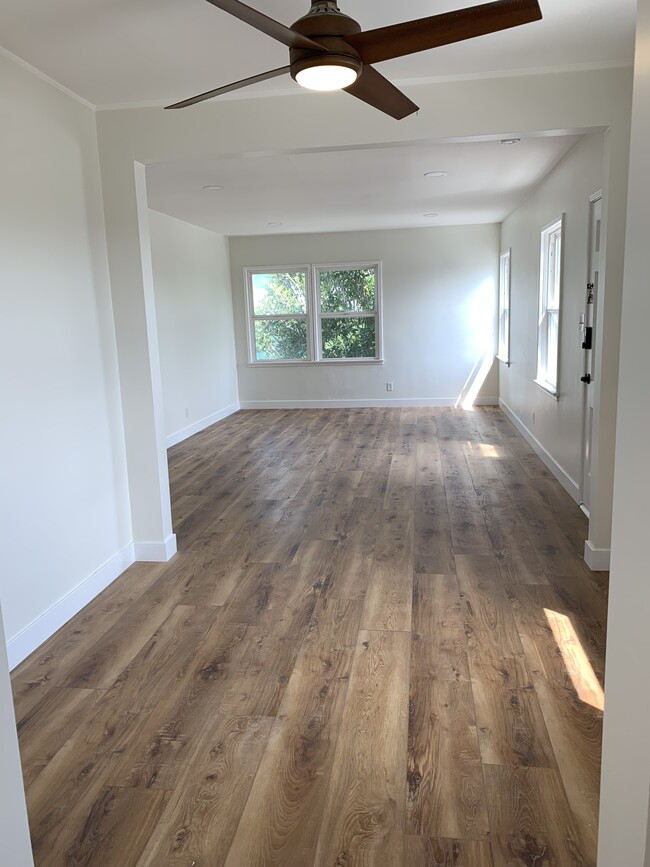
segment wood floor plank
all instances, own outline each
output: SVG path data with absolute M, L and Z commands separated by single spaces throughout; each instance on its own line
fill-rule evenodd
M 359 497 L 353 503 L 344 528 L 344 538 L 337 544 L 330 574 L 322 592 L 323 596 L 341 599 L 355 599 L 364 598 L 370 581 L 370 576 L 375 550 L 379 536 L 380 528 L 384 520 L 383 499 Z
M 63 687 L 56 687 L 49 691 L 40 703 L 23 716 L 18 726 L 18 732 L 24 783 L 26 790 L 63 745 L 67 741 L 82 722 L 87 713 L 103 694 L 100 690 L 71 689 Z
M 549 769 L 533 768 L 520 768 L 486 765 L 484 769 L 488 799 L 488 807 L 494 867 L 528 867 L 532 864 L 542 867 L 588 867 L 595 867 L 595 863 L 588 860 L 581 854 L 567 801 L 557 772 Z
M 462 446 L 455 442 L 448 442 L 441 445 L 441 452 L 445 487 L 452 539 L 453 549 L 456 554 L 468 554 L 479 555 L 492 553 L 484 517 L 473 484 Z
M 182 671 L 206 627 L 208 613 L 180 606 L 152 637 L 132 663 L 94 705 L 26 791 L 34 852 L 37 859 L 51 850 L 57 850 L 58 841 L 75 832 L 84 822 L 84 809 L 90 809 L 122 755 L 130 748 L 162 695 L 167 695 L 174 678 Z M 66 817 L 65 829 L 60 820 L 62 816 Z
M 99 701 L 69 739 L 57 752 L 26 792 L 34 859 L 37 864 L 46 863 L 54 856 L 54 864 L 64 863 L 63 854 L 83 831 L 93 807 L 103 790 L 107 776 L 111 770 L 113 757 L 121 755 L 146 719 L 146 713 L 140 713 L 120 707 L 116 709 Z
M 467 653 L 467 643 L 461 611 L 460 595 L 456 575 L 433 575 L 415 574 L 413 582 L 411 664 L 411 679 L 431 677 L 444 681 L 470 681 Z
M 210 728 L 206 730 L 195 752 L 193 762 L 179 782 L 138 863 L 138 867 L 187 867 L 192 864 L 220 867 L 224 864 L 260 762 L 273 722 L 273 718 L 254 718 L 246 717 L 224 718 L 216 716 Z
M 376 632 L 362 631 L 358 638 L 324 814 L 316 852 L 316 863 L 325 865 L 350 863 L 367 867 L 390 867 L 403 863 L 404 851 L 403 829 L 405 820 L 406 745 L 408 720 L 408 684 L 409 636 L 399 632 Z
M 414 519 L 414 569 L 416 573 L 437 574 L 455 574 L 454 551 L 445 488 L 442 482 L 433 484 L 417 486 Z
M 62 685 L 66 680 L 72 668 L 88 655 L 90 644 L 94 643 L 111 628 L 140 596 L 148 590 L 161 578 L 163 567 L 151 564 L 134 564 L 95 600 L 76 615 L 12 672 L 12 685 L 16 718 L 18 722 L 37 704 L 52 687 Z
M 164 810 L 169 797 L 169 792 L 137 791 L 132 789 L 106 788 L 101 790 L 96 800 L 92 805 L 82 830 L 67 849 L 49 851 L 41 864 L 59 865 L 63 864 L 90 865 L 100 864 L 104 867 L 137 867 L 143 851 Z
M 413 535 L 413 512 L 385 510 L 384 518 L 376 548 L 371 571 L 372 579 L 366 595 L 362 619 L 362 628 L 372 630 L 385 630 L 410 631 L 411 618 L 413 569 L 412 553 Z
M 406 856 L 404 864 L 410 867 L 493 867 L 490 843 L 481 841 L 440 839 L 415 836 L 407 836 L 406 841 Z
M 246 626 L 228 624 L 217 618 L 196 648 L 189 663 L 181 672 L 174 690 L 161 697 L 115 760 L 106 778 L 110 785 L 163 789 L 173 789 L 204 728 L 208 726 L 213 715 L 219 712 L 221 698 L 235 679 L 245 648 Z
M 327 802 L 327 792 L 348 684 L 361 612 L 361 603 L 357 601 L 324 600 L 319 603 L 290 679 L 254 783 L 226 862 L 229 867 L 263 867 L 301 863 L 301 854 L 316 848 L 321 819 Z
M 408 804 L 407 825 L 408 833 L 429 837 L 444 837 L 467 839 L 485 839 L 488 835 L 488 826 L 481 760 L 478 742 L 471 684 L 466 681 L 454 679 L 448 680 L 433 678 L 411 678 L 409 712 L 408 767 Z
M 385 498 L 385 508 L 396 510 L 410 510 L 414 509 L 415 495 L 416 467 L 415 454 L 398 454 L 392 455 Z
M 489 541 L 506 584 L 544 584 L 548 583 L 539 558 L 508 495 L 496 469 L 495 462 L 490 458 L 478 456 L 473 450 L 468 457 L 466 449 L 466 456 L 486 525 Z
M 460 555 L 455 558 L 461 595 L 461 603 L 468 645 L 468 655 L 472 680 L 483 684 L 487 690 L 493 685 L 518 689 L 530 687 L 530 678 L 523 649 L 510 604 L 505 594 L 497 564 L 493 557 Z
M 600 758 L 602 739 L 603 709 L 602 676 L 594 666 L 594 661 L 573 630 L 570 612 L 564 612 L 552 588 L 521 588 L 512 592 L 511 599 L 518 627 L 529 663 L 532 679 L 565 790 L 574 816 L 582 852 L 589 863 L 595 862 L 597 844 L 598 798 L 600 787 Z M 563 631 L 558 630 L 554 623 L 556 617 L 565 618 Z M 567 639 L 568 647 L 563 647 L 562 641 Z
M 170 581 L 161 581 L 151 590 L 144 593 L 106 633 L 94 643 L 87 656 L 79 661 L 70 671 L 64 681 L 64 685 L 79 688 L 109 688 L 157 630 L 183 601 L 183 587 Z
M 491 684 L 487 686 L 482 681 L 474 681 L 473 686 L 474 704 L 482 762 L 489 764 L 556 768 L 554 752 L 549 739 L 545 723 L 534 688 L 517 689 Z

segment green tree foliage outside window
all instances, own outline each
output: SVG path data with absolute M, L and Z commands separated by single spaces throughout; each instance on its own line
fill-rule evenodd
M 255 355 L 257 361 L 290 359 L 307 360 L 308 356 L 307 341 L 307 301 L 306 272 L 297 271 L 284 273 L 252 274 L 253 302 L 255 317 L 302 315 L 303 318 L 255 319 Z
M 319 321 L 321 352 L 322 359 L 375 358 L 377 349 L 377 273 L 375 268 L 348 268 L 332 269 L 320 268 L 316 270 L 316 285 L 312 290 L 312 308 L 315 312 L 317 299 L 320 303 Z M 252 301 L 254 322 L 253 329 L 256 360 L 309 360 L 308 333 L 308 295 L 310 291 L 306 270 L 285 272 L 255 273 L 251 274 Z
M 376 299 L 376 273 L 374 268 L 358 268 L 360 269 L 324 270 L 318 271 L 321 314 L 331 314 L 340 313 L 349 315 L 336 317 L 321 316 L 321 352 L 323 358 L 373 358 L 376 354 L 376 332 L 375 321 Z M 362 316 L 349 316 L 355 313 L 366 313 L 372 315 Z

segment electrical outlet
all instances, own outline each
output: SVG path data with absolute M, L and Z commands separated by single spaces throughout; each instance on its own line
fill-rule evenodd
M 393 390 L 393 382 L 387 382 L 386 384 L 386 388 L 387 392 L 392 392 Z

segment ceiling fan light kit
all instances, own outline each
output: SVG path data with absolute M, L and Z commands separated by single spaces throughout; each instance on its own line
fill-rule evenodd
M 398 120 L 417 112 L 419 107 L 373 68 L 371 64 L 496 32 L 540 20 L 542 16 L 538 0 L 498 0 L 459 10 L 363 32 L 358 22 L 341 12 L 335 0 L 313 0 L 309 12 L 289 28 L 238 0 L 207 0 L 212 4 L 289 47 L 289 65 L 220 87 L 166 107 L 170 109 L 183 108 L 244 87 L 288 73 L 303 87 L 320 91 L 344 90 L 360 100 Z
M 326 63 L 320 58 L 304 58 L 291 65 L 291 76 L 296 80 L 298 84 L 307 89 L 319 91 L 331 91 L 340 90 L 348 87 L 356 81 L 361 71 L 361 62 L 342 57 L 328 57 Z

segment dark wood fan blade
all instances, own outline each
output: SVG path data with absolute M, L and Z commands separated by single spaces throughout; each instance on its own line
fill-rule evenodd
M 289 47 L 323 51 L 323 47 L 316 42 L 296 32 L 290 28 L 237 0 L 207 0 L 213 5 L 225 11 L 280 42 Z
M 543 17 L 537 0 L 496 0 L 496 1 L 451 12 L 351 35 L 345 39 L 360 55 L 364 63 L 375 63 L 484 35 L 535 21 Z
M 164 107 L 167 109 L 177 109 L 187 107 L 212 98 L 241 88 L 282 75 L 290 71 L 290 66 L 285 66 L 280 68 L 256 75 L 209 91 L 177 103 Z
M 345 91 L 372 106 L 398 120 L 418 111 L 418 106 L 409 99 L 389 81 L 370 66 L 364 65 L 360 76 L 354 83 L 345 89 Z

